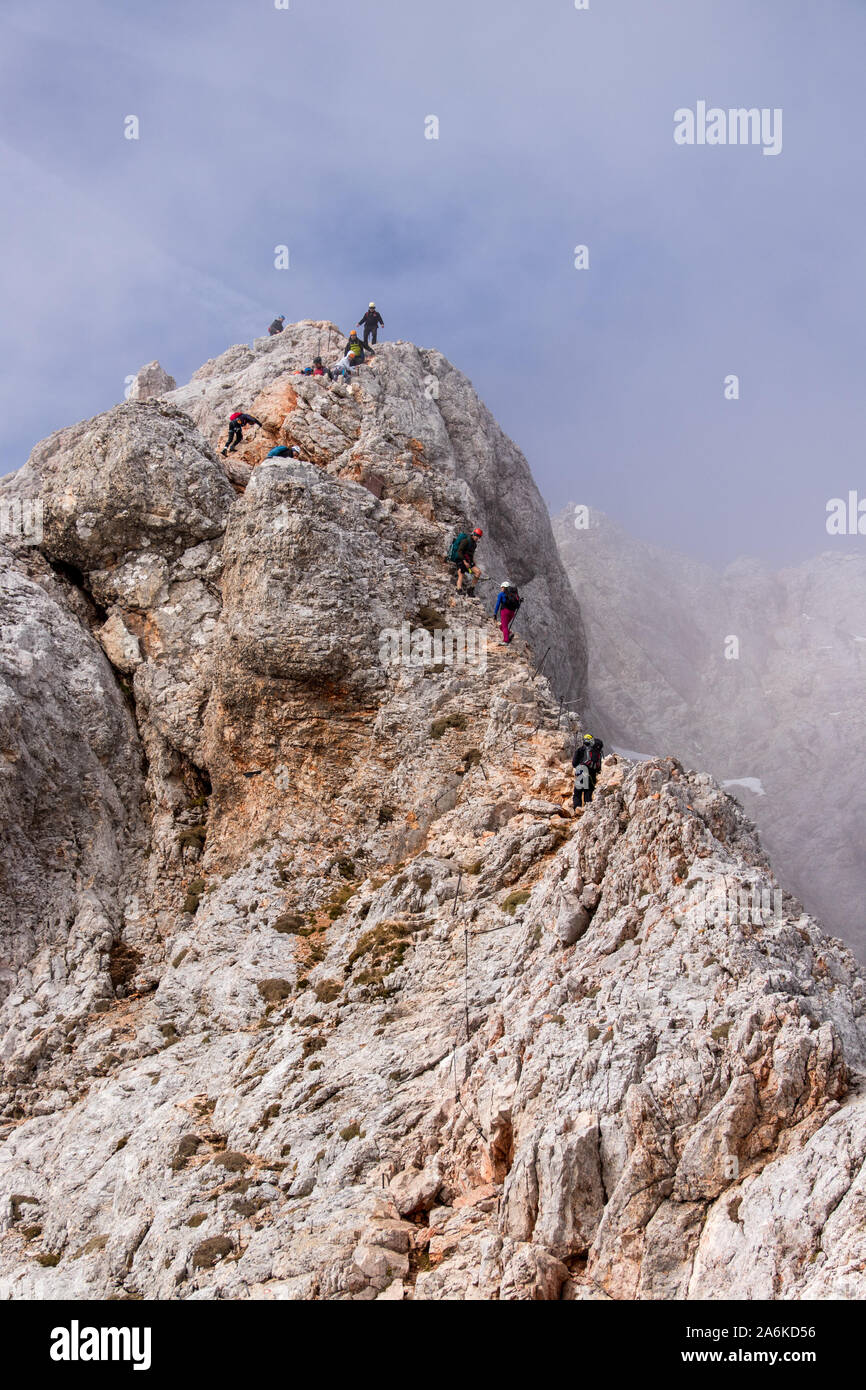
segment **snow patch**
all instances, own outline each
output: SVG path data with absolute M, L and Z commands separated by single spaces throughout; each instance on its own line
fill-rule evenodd
M 766 795 L 764 788 L 760 779 L 752 777 L 746 777 L 737 779 L 730 779 L 722 782 L 722 788 L 727 789 L 734 787 L 743 787 L 757 795 L 762 796 Z

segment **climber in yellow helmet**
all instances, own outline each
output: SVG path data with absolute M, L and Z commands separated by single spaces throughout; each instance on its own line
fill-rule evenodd
M 572 758 L 575 780 L 572 806 L 575 810 L 588 804 L 592 799 L 596 783 L 602 764 L 604 745 L 601 739 L 587 732 L 578 743 Z

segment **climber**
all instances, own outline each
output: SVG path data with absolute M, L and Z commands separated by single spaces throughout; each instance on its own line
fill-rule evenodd
M 367 311 L 356 326 L 364 326 L 363 344 L 365 348 L 369 346 L 369 341 L 376 345 L 378 325 L 384 327 L 384 321 L 378 312 L 375 303 L 371 301 Z
M 449 561 L 455 565 L 457 570 L 457 577 L 456 586 L 457 592 L 463 592 L 463 575 L 471 575 L 475 579 L 480 578 L 480 570 L 475 564 L 474 559 L 477 542 L 483 535 L 481 528 L 475 528 L 471 534 L 464 532 L 459 533 L 452 542 L 448 556 Z M 469 593 L 474 588 L 474 584 L 470 584 Z
M 279 445 L 271 449 L 265 457 L 268 458 L 293 458 L 300 459 L 300 451 L 296 445 L 288 447 L 283 445 Z
M 589 770 L 584 763 L 574 769 L 574 788 L 572 802 L 572 806 L 574 810 L 587 804 L 591 798 L 590 775 Z
M 319 377 L 327 375 L 327 370 L 324 366 L 321 357 L 317 356 L 313 361 L 312 366 L 299 370 L 297 374 L 302 374 L 308 376 L 317 376 Z
M 510 581 L 506 579 L 500 587 L 494 612 L 494 619 L 499 615 L 503 642 L 507 645 L 512 639 L 511 624 L 522 602 L 517 589 Z
M 572 760 L 572 765 L 575 770 L 575 789 L 573 799 L 573 807 L 587 804 L 592 800 L 598 775 L 601 768 L 603 752 L 603 741 L 587 733 L 576 747 Z M 580 801 L 578 797 L 577 771 L 582 768 L 586 769 L 589 789 L 583 789 Z M 581 783 L 585 779 L 581 773 Z
M 355 329 L 352 329 L 349 336 L 343 353 L 352 358 L 352 365 L 357 366 L 362 364 L 367 356 L 373 357 L 374 355 L 368 345 L 360 340 Z
M 257 419 L 237 409 L 230 417 L 228 438 L 222 451 L 223 457 L 234 450 L 243 438 L 243 427 L 250 425 L 262 427 L 261 422 Z
M 335 380 L 342 377 L 347 384 L 351 384 L 351 374 L 353 366 L 357 361 L 347 352 L 344 356 L 331 366 L 328 370 L 328 375 L 331 380 Z
M 285 319 L 285 315 L 280 315 L 269 325 L 268 332 L 269 336 L 274 336 L 282 332 L 284 327 Z

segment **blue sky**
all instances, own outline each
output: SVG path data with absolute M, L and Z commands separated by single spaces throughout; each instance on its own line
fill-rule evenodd
M 268 0 L 148 0 L 144 4 L 7 0 L 3 7 L 0 147 L 5 197 L 1 227 L 3 471 L 19 466 L 39 437 L 122 400 L 125 376 L 155 357 L 182 383 L 205 359 L 262 333 L 273 316 L 332 318 L 347 330 L 374 297 L 386 321 L 386 334 L 442 349 L 466 374 L 524 452 L 551 507 L 573 500 L 602 509 L 637 535 L 720 564 L 747 553 L 777 564 L 866 543 L 826 535 L 825 501 L 856 488 L 864 498 L 864 205 L 861 98 L 866 9 L 859 0 L 595 0 L 582 12 L 569 0 L 291 0 L 287 11 Z M 754 147 L 677 147 L 672 113 L 703 98 L 713 105 L 783 108 L 783 152 L 775 158 Z M 723 378 L 739 374 L 741 400 L 724 400 Z M 291 270 L 274 270 L 274 246 L 290 246 Z M 574 270 L 573 247 L 589 245 L 590 270 Z M 139 117 L 140 140 L 124 140 L 124 117 Z M 439 140 L 424 139 L 425 116 L 439 117 Z

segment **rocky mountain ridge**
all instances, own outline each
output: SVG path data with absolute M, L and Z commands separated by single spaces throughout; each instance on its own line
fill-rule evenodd
M 333 325 L 303 324 L 207 363 L 187 386 L 126 404 L 45 440 L 1 492 L 43 501 L 42 543 L 4 547 L 0 572 L 0 810 L 15 834 L 2 847 L 4 1000 L 0 1009 L 0 1296 L 7 1298 L 508 1299 L 861 1297 L 863 1291 L 864 987 L 852 957 L 785 896 L 767 913 L 776 881 L 748 819 L 709 777 L 669 760 L 606 759 L 593 805 L 571 818 L 569 757 L 587 695 L 583 626 L 526 463 L 446 359 L 408 344 L 384 344 L 350 389 L 295 375 L 318 351 L 336 353 Z M 468 520 L 484 526 L 484 574 L 517 581 L 526 599 L 510 647 L 499 646 L 489 599 L 457 597 L 443 555 L 450 533 Z M 240 405 L 264 423 L 225 464 L 220 455 L 228 411 Z M 298 443 L 305 459 L 262 461 L 274 442 Z

